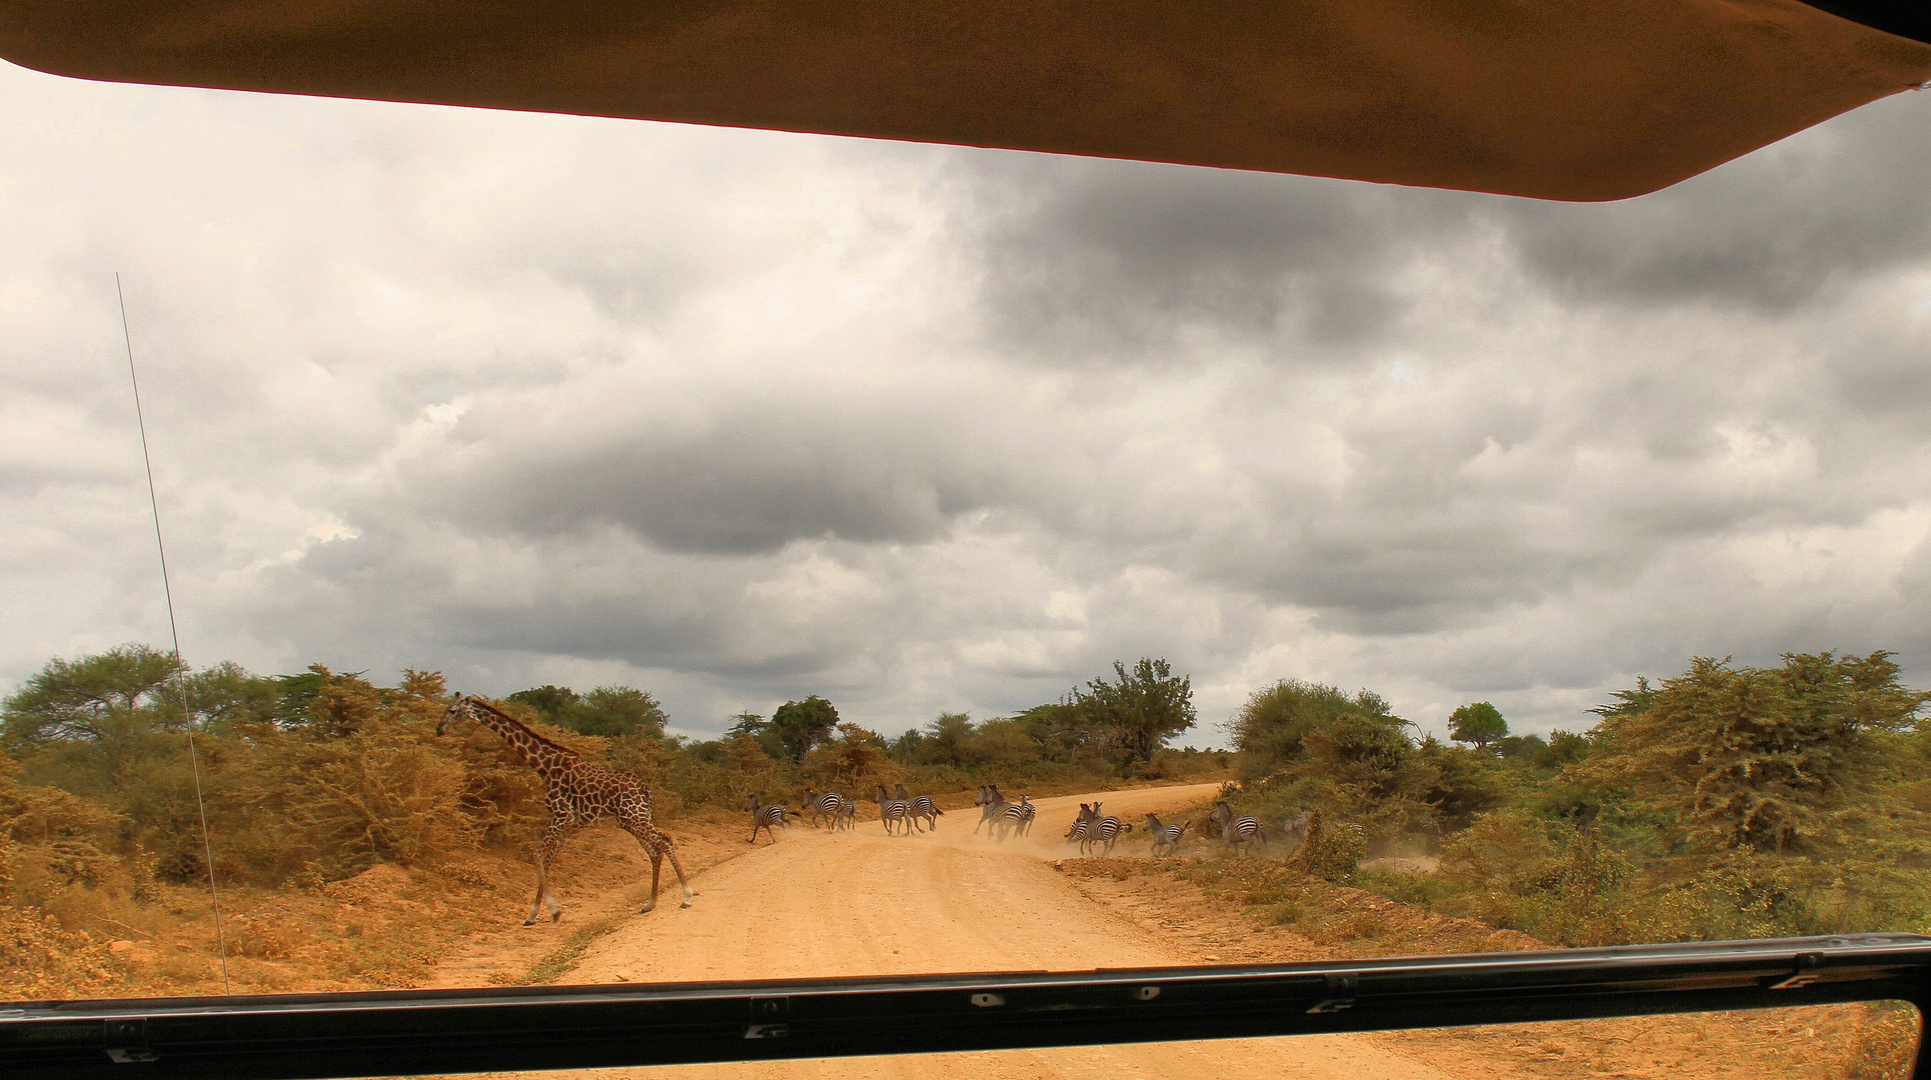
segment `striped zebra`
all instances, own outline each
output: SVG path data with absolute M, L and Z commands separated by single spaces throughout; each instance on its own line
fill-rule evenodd
M 1023 794 L 1018 805 L 1021 814 L 1017 829 L 1018 836 L 1028 836 L 1036 816 L 1036 808 L 1030 801 L 1030 796 Z
M 784 826 L 788 828 L 790 811 L 782 804 L 761 805 L 757 796 L 753 794 L 748 797 L 744 808 L 752 815 L 753 830 L 748 843 L 754 844 L 759 830 L 763 829 L 775 844 L 774 826 Z
M 1161 823 L 1156 814 L 1148 813 L 1145 819 L 1145 825 L 1151 837 L 1151 855 L 1156 858 L 1169 856 L 1175 853 L 1183 840 L 1186 830 L 1186 823 L 1174 824 Z
M 1133 826 L 1113 816 L 1104 816 L 1100 813 L 1101 803 L 1089 804 L 1082 803 L 1080 813 L 1066 835 L 1066 842 L 1079 844 L 1081 855 L 1091 855 L 1094 848 L 1101 847 L 1104 854 L 1110 854 L 1119 837 L 1123 834 L 1132 831 Z
M 1257 819 L 1250 816 L 1236 817 L 1226 801 L 1218 801 L 1209 819 L 1219 832 L 1223 843 L 1234 850 L 1239 855 L 1244 855 L 1248 845 L 1258 841 L 1264 852 L 1267 840 L 1264 825 Z
M 875 788 L 875 801 L 879 803 L 881 821 L 888 835 L 895 835 L 895 828 L 908 836 L 912 831 L 911 809 L 908 801 L 893 798 L 881 784 Z
M 974 805 L 981 809 L 981 816 L 974 829 L 974 835 L 978 834 L 980 828 L 991 822 L 996 828 L 996 819 L 1006 802 L 995 785 L 981 785 L 978 790 Z
M 1104 846 L 1101 854 L 1109 856 L 1121 835 L 1132 831 L 1133 825 L 1123 822 L 1116 816 L 1100 816 L 1101 803 L 1092 804 L 1092 819 L 1089 825 L 1085 842 L 1090 854 L 1090 848 Z
M 820 794 L 811 788 L 806 788 L 801 800 L 806 812 L 810 815 L 809 822 L 814 828 L 819 826 L 819 820 L 822 815 L 835 828 L 847 805 L 850 801 L 834 791 Z
M 937 826 L 937 817 L 944 815 L 944 811 L 938 807 L 933 797 L 928 794 L 921 794 L 914 797 L 911 802 L 914 819 L 923 818 L 934 833 Z
M 906 802 L 910 808 L 912 821 L 919 825 L 922 832 L 928 824 L 932 831 L 936 831 L 936 818 L 943 815 L 943 811 L 938 808 L 934 799 L 929 795 L 911 795 L 902 783 L 895 785 L 894 798 Z
M 996 837 L 999 842 L 1003 842 L 1017 831 L 1022 834 L 1028 818 L 1028 803 L 1007 803 L 1002 800 L 997 806 L 997 812 L 995 816 Z
M 1092 806 L 1081 802 L 1079 814 L 1073 822 L 1064 838 L 1066 843 L 1079 843 L 1081 854 L 1087 854 L 1088 836 L 1091 824 L 1095 817 Z
M 849 831 L 855 830 L 857 807 L 856 802 L 850 799 L 843 799 L 839 815 L 833 824 L 834 830 L 841 829 Z
M 989 833 L 996 841 L 1003 842 L 1022 825 L 1026 817 L 1026 811 L 1022 803 L 1008 803 L 998 791 L 996 785 L 988 785 L 981 790 L 981 825 L 990 823 Z

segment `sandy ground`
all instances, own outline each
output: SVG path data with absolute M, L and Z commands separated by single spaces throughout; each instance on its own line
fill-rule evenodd
M 564 983 L 668 981 L 1146 966 L 1210 963 L 1217 959 L 1185 940 L 1150 931 L 1096 903 L 1048 862 L 1071 853 L 1060 838 L 1088 795 L 1039 800 L 1040 816 L 1032 838 L 997 844 L 971 834 L 977 815 L 968 809 L 948 813 L 936 834 L 888 838 L 875 821 L 838 835 L 795 826 L 773 843 L 714 867 L 698 878 L 695 906 L 636 917 L 592 946 Z M 1362 1038 L 1341 1036 L 624 1070 L 568 1074 L 601 1077 L 926 1079 L 965 1071 L 1004 1078 L 1264 1076 L 1268 1077 L 1431 1080 L 1446 1075 Z M 1213 797 L 1217 784 L 1118 791 L 1102 795 L 1105 811 L 1135 822 L 1143 813 L 1183 808 Z

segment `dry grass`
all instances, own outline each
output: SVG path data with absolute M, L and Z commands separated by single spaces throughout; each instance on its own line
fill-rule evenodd
M 516 850 L 482 850 L 410 868 L 383 862 L 348 879 L 306 888 L 226 888 L 222 895 L 229 972 L 235 993 L 317 992 L 460 984 L 546 982 L 568 968 L 569 941 L 560 950 L 520 927 L 535 883 L 526 855 Z M 0 906 L 0 998 L 31 1000 L 219 994 L 223 988 L 211 906 L 204 888 L 156 884 L 138 896 L 76 884 L 58 894 L 55 908 Z M 633 911 L 648 890 L 649 865 L 634 840 L 614 828 L 598 828 L 571 837 L 552 876 L 569 918 L 588 921 L 570 937 L 578 954 L 613 911 Z M 743 849 L 734 815 L 700 813 L 673 825 L 687 872 L 693 873 Z

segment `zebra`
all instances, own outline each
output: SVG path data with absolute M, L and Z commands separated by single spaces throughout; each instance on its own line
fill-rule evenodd
M 1022 796 L 1022 803 L 1007 803 L 1002 800 L 997 806 L 997 812 L 994 821 L 997 832 L 997 840 L 1003 842 L 1016 832 L 1022 836 L 1029 819 L 1031 809 L 1030 804 L 1024 801 L 1026 797 Z
M 1021 826 L 1026 815 L 1021 803 L 1008 803 L 998 791 L 996 785 L 987 785 L 981 788 L 978 804 L 981 808 L 980 826 L 990 823 L 988 834 L 1003 843 L 1015 829 Z M 975 825 L 975 835 L 979 829 Z
M 1080 813 L 1066 835 L 1066 843 L 1079 843 L 1081 855 L 1091 854 L 1094 847 L 1104 844 L 1104 853 L 1109 854 L 1121 834 L 1131 831 L 1134 827 L 1113 816 L 1100 815 L 1101 803 L 1089 804 L 1082 803 Z
M 907 801 L 893 798 L 881 784 L 875 788 L 875 800 L 880 806 L 881 821 L 888 835 L 894 835 L 895 825 L 902 829 L 903 834 L 908 835 L 912 832 L 911 809 Z
M 833 825 L 833 829 L 855 830 L 857 807 L 856 801 L 849 799 L 842 799 L 841 807 L 838 816 Z
M 938 808 L 934 799 L 929 795 L 911 796 L 902 783 L 895 785 L 894 798 L 907 803 L 910 809 L 911 819 L 923 832 L 926 825 L 936 832 L 936 818 L 943 815 L 943 811 Z
M 1036 808 L 1030 801 L 1030 796 L 1022 794 L 1018 807 L 1020 811 L 1020 817 L 1017 827 L 1017 834 L 1021 836 L 1028 836 L 1036 815 Z
M 757 795 L 748 796 L 744 809 L 752 815 L 753 830 L 748 843 L 755 844 L 757 832 L 762 829 L 766 832 L 768 837 L 775 843 L 774 825 L 788 827 L 790 811 L 782 804 L 760 805 Z
M 938 807 L 933 797 L 928 794 L 920 794 L 911 799 L 911 808 L 914 819 L 924 819 L 932 831 L 936 832 L 937 816 L 943 816 L 944 811 Z
M 1215 806 L 1209 820 L 1219 830 L 1222 841 L 1239 855 L 1244 855 L 1249 844 L 1258 842 L 1265 851 L 1267 839 L 1264 827 L 1258 819 L 1250 816 L 1236 817 L 1226 801 L 1218 801 Z
M 1116 816 L 1099 816 L 1100 803 L 1092 804 L 1091 817 L 1083 847 L 1089 848 L 1104 845 L 1102 854 L 1109 857 L 1120 835 L 1132 831 L 1133 825 L 1123 822 Z
M 1005 800 L 998 790 L 996 785 L 981 785 L 974 804 L 982 809 L 979 822 L 975 825 L 974 834 L 978 834 L 980 827 L 985 826 L 990 822 L 996 827 L 998 815 L 1005 804 Z
M 1294 815 L 1286 819 L 1281 828 L 1283 839 L 1305 843 L 1308 835 L 1311 823 L 1311 815 L 1309 810 L 1304 808 Z
M 821 794 L 808 787 L 803 794 L 801 802 L 810 815 L 810 823 L 814 828 L 819 826 L 819 819 L 821 815 L 828 819 L 834 829 L 842 814 L 845 806 L 850 801 L 834 791 Z
M 1086 854 L 1089 842 L 1088 837 L 1091 824 L 1095 817 L 1094 808 L 1085 803 L 1080 803 L 1080 813 L 1070 827 L 1064 839 L 1066 843 L 1079 843 L 1081 854 Z
M 1148 813 L 1144 823 L 1152 839 L 1151 855 L 1157 858 L 1174 854 L 1183 840 L 1187 827 L 1185 823 L 1177 824 L 1163 824 L 1154 813 Z

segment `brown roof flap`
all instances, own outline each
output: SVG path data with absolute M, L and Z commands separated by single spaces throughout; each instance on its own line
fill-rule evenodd
M 78 78 L 608 116 L 1005 148 L 1308 174 L 1574 200 L 1627 198 L 1665 186 L 1859 105 L 1931 80 L 1931 48 L 1790 0 L 1229 0 L 1200 4 L 1127 0 L 700 0 L 644 3 L 483 0 L 329 0 L 266 4 L 241 0 L 0 0 L 0 55 L 22 65 Z

